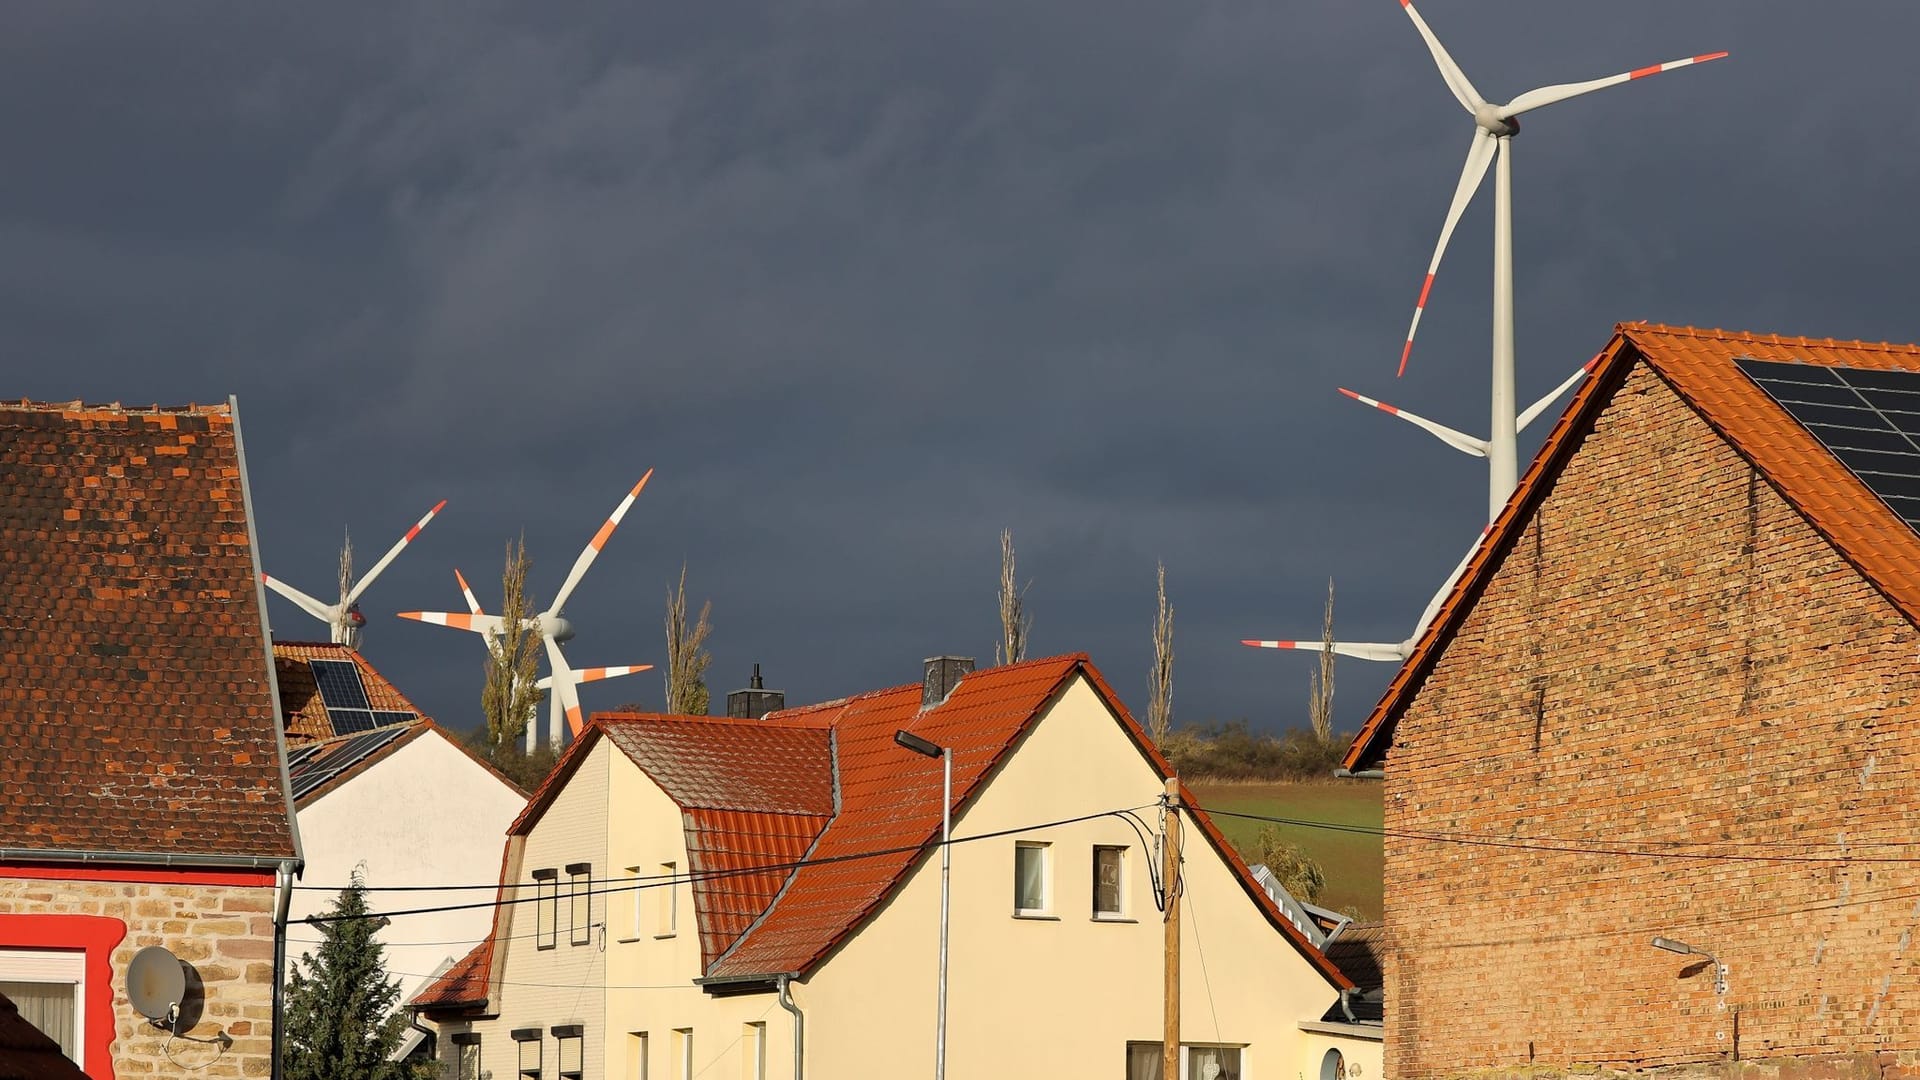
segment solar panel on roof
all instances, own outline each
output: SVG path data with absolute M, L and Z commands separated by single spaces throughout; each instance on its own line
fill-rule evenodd
M 1911 527 L 1920 532 L 1920 371 L 1870 370 L 1740 358 L 1735 364 Z
M 336 736 L 359 732 L 371 731 L 377 726 L 372 711 L 365 709 L 338 709 L 330 708 L 327 710 L 333 731 Z
M 325 746 L 325 753 L 308 755 L 301 768 L 289 768 L 292 795 L 296 800 L 330 781 L 405 733 L 406 729 L 401 727 L 387 727 L 371 731 L 341 743 Z
M 369 710 L 371 706 L 356 665 L 350 661 L 326 660 L 313 659 L 308 661 L 324 703 L 328 709 L 350 709 Z
M 398 711 L 375 710 L 372 715 L 376 726 L 384 726 L 410 723 L 416 719 L 416 714 L 410 712 Z

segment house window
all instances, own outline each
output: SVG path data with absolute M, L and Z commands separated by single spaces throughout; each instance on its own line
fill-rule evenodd
M 518 1076 L 523 1080 L 540 1080 L 542 1073 L 542 1032 L 538 1027 L 511 1030 L 510 1036 L 516 1043 Z
M 673 1029 L 672 1039 L 674 1080 L 693 1080 L 694 1075 L 693 1060 L 693 1029 L 689 1028 Z
M 458 1032 L 450 1036 L 455 1066 L 453 1074 L 456 1080 L 481 1080 L 482 1074 L 481 1035 L 473 1032 Z
M 574 1024 L 553 1026 L 550 1030 L 556 1041 L 556 1056 L 558 1076 L 564 1080 L 581 1080 L 583 1075 L 584 1025 Z
M 629 1032 L 627 1041 L 628 1061 L 626 1074 L 627 1080 L 648 1080 L 650 1064 L 649 1032 Z
M 1242 1046 L 1181 1044 L 1181 1080 L 1242 1080 Z M 1126 1080 L 1163 1080 L 1163 1044 L 1159 1042 L 1134 1041 L 1127 1043 Z
M 749 1022 L 744 1025 L 742 1036 L 742 1080 L 766 1080 L 766 1024 L 762 1022 Z
M 657 898 L 657 908 L 656 937 L 671 937 L 677 933 L 677 897 L 678 893 L 677 864 L 673 862 L 664 862 L 659 865 L 659 878 L 653 890 Z
M 84 950 L 41 949 L 0 949 L 0 993 L 13 1002 L 24 1020 L 60 1045 L 62 1053 L 77 1064 L 81 1063 L 84 1031 L 86 954 Z
M 1022 841 L 1016 843 L 1015 884 L 1015 915 L 1044 915 L 1050 910 L 1050 871 L 1049 846 L 1044 843 Z
M 557 871 L 551 867 L 533 871 L 532 876 L 535 880 L 536 946 L 539 950 L 555 948 L 557 944 L 558 888 Z
M 636 940 L 642 936 L 643 918 L 643 895 L 645 891 L 641 879 L 641 868 L 637 866 L 625 867 L 625 878 L 621 892 L 621 908 L 623 913 L 617 924 L 623 927 L 620 940 L 625 941 Z M 609 922 L 615 921 L 610 917 Z
M 591 937 L 591 863 L 574 863 L 566 866 L 569 882 L 570 931 L 570 945 L 589 945 Z
M 1092 909 L 1094 918 L 1123 918 L 1125 846 L 1094 846 L 1093 851 L 1093 886 Z

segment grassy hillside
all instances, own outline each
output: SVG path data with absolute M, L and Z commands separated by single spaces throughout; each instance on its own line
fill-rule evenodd
M 1377 920 L 1382 911 L 1382 841 L 1378 833 L 1383 821 L 1382 784 L 1370 781 L 1318 781 L 1259 783 L 1202 781 L 1188 785 L 1206 809 L 1366 828 L 1371 832 L 1361 833 L 1288 825 L 1278 826 L 1287 840 L 1298 845 L 1323 867 L 1328 887 L 1318 904 Z M 1264 823 L 1219 814 L 1214 820 L 1229 840 L 1247 850 Z

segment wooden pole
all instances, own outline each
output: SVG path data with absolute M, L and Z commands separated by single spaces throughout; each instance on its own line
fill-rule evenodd
M 1180 921 L 1179 917 L 1181 829 L 1180 816 L 1180 786 L 1177 778 L 1167 778 L 1165 788 L 1167 805 L 1162 873 L 1163 890 L 1165 895 L 1164 928 L 1164 1020 L 1162 1080 L 1178 1080 L 1180 1044 Z

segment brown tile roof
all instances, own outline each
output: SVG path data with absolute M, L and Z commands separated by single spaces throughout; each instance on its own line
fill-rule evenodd
M 280 736 L 234 418 L 228 405 L 173 409 L 19 403 L 0 405 L 0 672 L 0 838 L 0 847 L 46 852 L 92 850 L 142 855 L 292 857 L 295 844 L 280 757 Z
M 1681 396 L 1847 559 L 1912 620 L 1920 624 L 1920 537 L 1865 484 L 1734 364 L 1740 358 L 1856 368 L 1920 372 L 1920 347 L 1739 333 L 1628 322 L 1618 326 L 1593 376 L 1581 386 L 1415 649 L 1405 661 L 1349 749 L 1343 764 L 1351 769 L 1376 765 L 1383 759 L 1401 713 L 1505 555 L 1633 366 L 1644 362 Z
M 749 977 L 809 972 L 873 914 L 939 838 L 939 815 L 940 762 L 901 752 L 892 739 L 902 727 L 954 749 L 954 809 L 963 810 L 1025 733 L 1076 677 L 1084 676 L 1160 777 L 1172 771 L 1087 656 L 1079 654 L 975 671 L 965 677 L 944 703 L 922 712 L 919 683 L 776 713 L 761 720 L 597 714 L 532 798 L 509 835 L 528 834 L 600 738 L 611 738 L 651 775 L 668 777 L 669 795 L 705 805 L 685 810 L 690 849 L 699 847 L 714 869 L 801 863 L 797 869 L 739 876 L 747 883 L 695 895 L 732 904 L 701 927 L 708 978 Z M 1183 787 L 1182 798 L 1203 838 L 1225 859 L 1270 924 L 1335 988 L 1350 988 L 1348 980 L 1287 920 L 1194 797 Z M 415 1006 L 467 1007 L 484 1001 L 488 966 L 497 961 L 491 939 L 461 964 L 414 999 Z M 833 814 L 805 848 L 799 841 L 822 806 Z M 711 948 L 743 924 L 731 948 L 713 961 Z M 763 754 L 741 736 L 750 733 L 778 752 Z M 724 771 L 709 768 L 708 752 L 730 762 Z M 818 735 L 828 735 L 829 758 L 821 758 Z M 752 803 L 752 809 L 733 810 L 731 803 Z
M 22 1018 L 14 1002 L 0 993 L 0 1080 L 88 1080 L 86 1073 L 64 1056 L 59 1044 Z
M 417 993 L 409 1002 L 412 1007 L 422 1010 L 448 1010 L 484 1005 L 487 999 L 487 983 L 492 960 L 494 938 L 490 935 L 444 973 Z
M 274 641 L 273 652 L 286 734 L 289 744 L 335 737 L 308 660 L 329 660 L 351 662 L 357 666 L 372 709 L 412 713 L 419 717 L 425 715 L 355 650 L 343 644 Z

